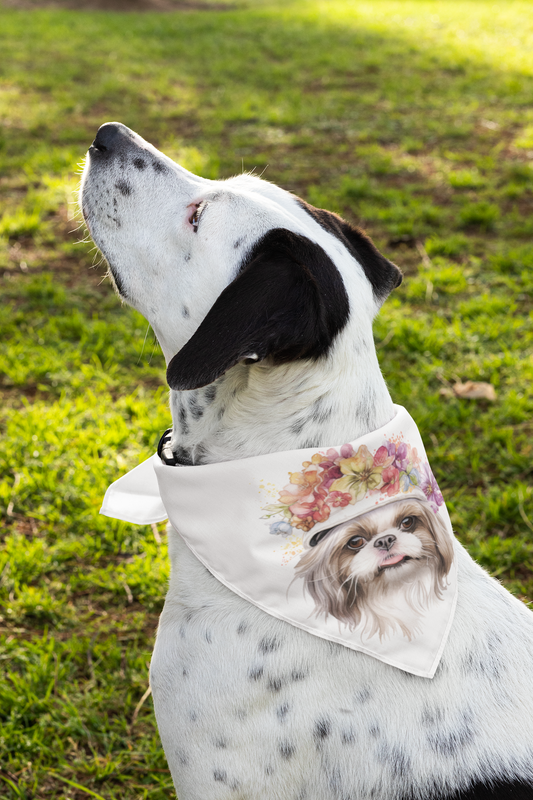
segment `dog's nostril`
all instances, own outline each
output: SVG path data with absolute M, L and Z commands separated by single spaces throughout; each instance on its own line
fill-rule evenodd
M 117 144 L 120 137 L 121 128 L 125 127 L 119 123 L 112 122 L 106 123 L 100 127 L 92 144 L 92 147 L 101 152 L 108 152 Z
M 390 550 L 396 540 L 396 536 L 391 534 L 380 538 L 373 543 L 376 548 Z

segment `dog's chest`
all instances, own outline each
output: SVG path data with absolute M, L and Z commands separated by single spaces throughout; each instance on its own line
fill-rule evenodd
M 378 737 L 380 700 L 372 685 L 375 678 L 375 661 L 362 655 L 356 680 L 354 654 L 337 645 L 322 641 L 269 616 L 241 599 L 216 581 L 171 531 L 172 580 L 161 620 L 151 666 L 151 679 L 158 726 L 179 796 L 204 799 L 227 797 L 253 797 L 286 798 L 287 787 L 300 787 L 303 796 L 312 800 L 329 796 L 331 780 L 341 786 L 345 779 L 353 787 L 352 759 L 369 762 L 367 739 L 370 730 Z M 370 787 L 373 780 L 364 768 L 358 779 Z M 376 756 L 376 775 L 382 772 L 383 754 Z M 329 680 L 333 668 L 337 680 Z M 402 740 L 398 721 L 398 743 Z
M 170 547 L 173 571 L 152 661 L 151 680 L 158 727 L 179 796 L 192 800 L 267 797 L 271 800 L 286 799 L 288 786 L 295 798 L 322 800 L 326 797 L 393 798 L 400 774 L 407 785 L 423 783 L 435 754 L 431 724 L 420 725 L 431 710 L 447 700 L 448 719 L 438 718 L 441 731 L 449 728 L 451 737 L 461 728 L 465 700 L 456 690 L 452 705 L 446 684 L 453 676 L 419 680 L 365 655 L 314 637 L 251 606 L 214 579 L 170 529 Z

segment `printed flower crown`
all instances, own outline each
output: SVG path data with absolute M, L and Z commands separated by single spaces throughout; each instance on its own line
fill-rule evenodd
M 285 519 L 270 523 L 271 534 L 288 535 L 295 528 L 308 532 L 318 523 L 325 522 L 334 510 L 355 503 L 369 496 L 376 495 L 378 501 L 402 493 L 410 493 L 415 487 L 423 492 L 435 513 L 444 500 L 428 463 L 422 462 L 416 448 L 407 443 L 388 440 L 372 454 L 366 445 L 360 445 L 356 452 L 350 444 L 343 445 L 339 452 L 332 447 L 324 453 L 315 453 L 309 461 L 303 462 L 301 471 L 290 473 L 290 482 L 279 493 L 279 502 L 265 507 L 265 519 L 280 515 Z

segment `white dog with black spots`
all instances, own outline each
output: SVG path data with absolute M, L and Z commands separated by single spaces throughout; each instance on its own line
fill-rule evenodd
M 533 799 L 533 614 L 480 568 L 456 543 L 460 593 L 454 623 L 435 678 L 418 678 L 356 651 L 320 639 L 270 616 L 225 588 L 202 566 L 170 526 L 171 578 L 151 664 L 151 683 L 158 727 L 179 800 L 529 800 Z M 106 259 L 118 294 L 148 319 L 167 359 L 174 431 L 163 455 L 167 463 L 203 464 L 353 440 L 387 423 L 394 415 L 392 401 L 379 368 L 373 341 L 372 320 L 389 292 L 402 281 L 400 271 L 377 251 L 369 239 L 332 213 L 312 208 L 290 193 L 249 174 L 218 182 L 192 175 L 119 122 L 102 125 L 88 155 L 82 181 L 80 206 L 92 237 Z M 215 528 L 207 532 L 215 547 L 225 547 Z

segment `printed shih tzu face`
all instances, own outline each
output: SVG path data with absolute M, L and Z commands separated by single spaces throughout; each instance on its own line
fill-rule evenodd
M 381 638 L 388 633 L 400 630 L 410 640 L 416 633 L 416 619 L 436 600 L 440 600 L 446 588 L 446 577 L 453 561 L 453 544 L 444 524 L 427 503 L 413 498 L 392 503 L 373 510 L 351 521 L 318 533 L 310 538 L 305 551 L 295 569 L 296 577 L 303 578 L 305 589 L 315 601 L 317 615 L 333 616 L 353 629 L 361 623 L 361 632 L 369 637 L 378 634 Z

